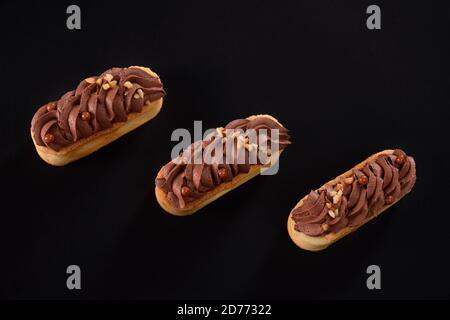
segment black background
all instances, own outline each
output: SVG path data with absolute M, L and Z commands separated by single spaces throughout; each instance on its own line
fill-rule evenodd
M 448 238 L 450 214 L 448 179 L 449 62 L 449 11 L 441 5 L 422 2 L 376 2 L 382 9 L 382 30 L 369 31 L 366 27 L 368 1 L 208 2 L 133 1 L 82 3 L 82 31 L 69 31 L 66 27 L 66 3 L 8 1 L 0 5 L 2 49 L 0 55 L 2 98 L 0 134 L 2 138 L 1 159 L 2 203 L 0 227 L 1 271 L 0 296 L 6 298 L 41 298 L 260 299 L 374 298 L 394 299 L 449 298 L 450 274 Z M 193 129 L 193 120 L 203 120 L 204 128 L 221 126 L 233 119 L 261 113 L 270 113 L 291 130 L 293 143 L 283 154 L 278 175 L 257 177 L 192 216 L 182 218 L 168 215 L 158 206 L 154 194 L 154 178 L 160 167 L 170 160 L 171 134 L 175 128 Z M 75 87 L 80 80 L 114 66 L 147 65 L 160 74 L 168 95 L 159 117 L 92 155 L 62 168 L 49 166 L 38 157 L 29 134 L 30 122 L 36 108 Z M 387 148 L 401 148 L 416 158 L 418 178 L 412 193 L 376 220 L 322 252 L 311 253 L 297 249 L 286 232 L 286 220 L 292 207 L 312 188 L 316 188 L 377 151 Z M 66 266 L 75 264 L 82 268 L 82 291 L 66 289 Z M 366 268 L 375 263 L 382 269 L 382 290 L 369 291 L 366 287 Z

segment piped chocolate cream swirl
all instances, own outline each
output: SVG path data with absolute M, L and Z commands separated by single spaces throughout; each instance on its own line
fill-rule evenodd
M 222 183 L 232 181 L 237 175 L 249 173 L 252 165 L 252 152 L 261 151 L 269 159 L 272 146 L 276 141 L 279 150 L 283 150 L 290 143 L 290 137 L 287 129 L 268 117 L 261 116 L 253 119 L 238 119 L 230 122 L 223 128 L 217 128 L 216 132 L 209 135 L 203 140 L 192 144 L 177 157 L 164 166 L 155 181 L 156 186 L 165 192 L 167 200 L 174 208 L 183 208 L 189 203 L 201 197 L 207 192 L 215 188 Z M 218 154 L 213 154 L 213 159 L 209 164 L 204 161 L 195 162 L 194 157 L 199 154 L 203 155 L 214 144 L 224 144 Z M 256 143 L 251 143 L 245 136 L 249 129 L 254 129 L 257 135 Z M 271 135 L 271 129 L 278 129 L 278 138 Z M 263 164 L 260 157 L 256 157 L 256 164 Z M 227 141 L 234 148 L 226 148 Z
M 128 114 L 141 112 L 146 105 L 165 96 L 166 94 L 159 78 L 152 75 L 140 68 L 134 67 L 127 68 L 111 68 L 99 76 L 90 77 L 80 82 L 76 89 L 65 94 L 57 101 L 49 103 L 39 108 L 32 119 L 31 126 L 33 136 L 37 145 L 45 146 L 57 151 L 81 139 L 86 138 L 102 130 L 110 128 L 115 123 L 128 121 Z
M 351 174 L 345 177 L 341 176 L 338 180 L 326 184 L 318 190 L 312 192 L 303 200 L 302 204 L 293 210 L 291 216 L 295 223 L 295 230 L 310 236 L 320 236 L 330 233 L 336 233 L 347 227 L 358 227 L 373 216 L 379 213 L 382 208 L 395 202 L 412 189 L 416 180 L 416 167 L 414 159 L 401 150 L 397 149 L 391 154 L 382 154 L 368 162 L 360 169 L 353 169 Z

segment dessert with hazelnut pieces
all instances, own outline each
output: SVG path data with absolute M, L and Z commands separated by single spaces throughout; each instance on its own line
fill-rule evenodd
M 336 241 L 355 230 L 384 211 L 412 190 L 416 180 L 416 166 L 413 158 L 406 155 L 404 151 L 397 149 L 395 150 L 386 150 L 373 155 L 350 170 L 324 185 L 318 189 L 312 191 L 299 202 L 291 212 L 288 219 L 288 232 L 295 244 L 304 249 L 312 251 L 318 251 L 324 249 Z
M 192 214 L 218 198 L 269 168 L 275 163 L 279 155 L 290 143 L 290 137 L 287 129 L 280 124 L 276 119 L 268 115 L 258 115 L 232 121 L 223 128 L 218 128 L 203 140 L 195 142 L 187 148 L 177 157 L 161 168 L 155 180 L 155 191 L 157 200 L 163 209 L 172 214 L 182 216 Z M 208 162 L 209 153 L 211 157 Z
M 161 82 L 156 73 L 145 67 L 132 66 L 127 68 L 113 68 L 106 71 L 99 76 L 89 77 L 81 81 L 75 90 L 67 92 L 59 100 L 50 102 L 38 109 L 31 122 L 31 136 L 38 153 L 42 159 L 52 165 L 61 166 L 81 158 L 108 144 L 155 117 L 160 111 L 165 93 Z

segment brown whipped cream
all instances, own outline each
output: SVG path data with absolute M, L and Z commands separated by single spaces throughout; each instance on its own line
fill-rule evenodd
M 114 123 L 127 121 L 128 114 L 141 112 L 145 104 L 160 99 L 166 95 L 160 80 L 139 68 L 132 67 L 128 68 L 113 68 L 106 71 L 98 77 L 91 77 L 81 81 L 76 89 L 65 94 L 57 101 L 49 103 L 39 108 L 35 114 L 31 123 L 32 134 L 37 145 L 46 146 L 57 151 L 79 140 L 90 136 L 97 132 L 111 127 Z
M 385 206 L 390 205 L 412 189 L 416 180 L 416 167 L 414 159 L 408 156 L 401 150 L 397 149 L 391 154 L 381 154 L 375 159 L 367 163 L 361 170 L 353 169 L 352 174 L 346 178 L 340 177 L 338 183 L 328 184 L 318 190 L 310 192 L 301 205 L 293 210 L 291 216 L 295 223 L 296 230 L 310 236 L 320 236 L 330 233 L 335 233 L 346 227 L 357 227 L 376 214 Z
M 248 173 L 251 167 L 249 159 L 249 145 L 237 143 L 238 139 L 234 140 L 235 151 L 231 155 L 232 159 L 231 164 L 227 164 L 226 157 L 227 150 L 223 147 L 223 154 L 218 156 L 223 159 L 222 163 L 194 163 L 194 161 L 186 161 L 183 154 L 189 148 L 195 148 L 197 145 L 200 152 L 204 152 L 205 148 L 216 139 L 222 139 L 221 143 L 227 139 L 235 139 L 223 134 L 226 132 L 232 133 L 241 130 L 245 132 L 249 129 L 254 129 L 257 133 L 261 129 L 265 129 L 270 133 L 271 129 L 279 129 L 278 145 L 280 150 L 284 149 L 290 143 L 288 130 L 270 118 L 261 116 L 252 120 L 244 119 L 238 119 L 231 122 L 224 128 L 221 135 L 209 135 L 205 140 L 196 142 L 184 150 L 180 156 L 170 162 L 162 168 L 162 176 L 157 177 L 155 181 L 157 187 L 167 193 L 167 199 L 173 207 L 180 208 L 184 208 L 186 204 L 199 198 L 206 192 L 215 188 L 223 182 L 230 182 L 236 175 Z M 239 152 L 245 152 L 245 162 L 239 165 L 237 159 Z M 270 147 L 271 143 L 270 135 L 267 140 L 267 146 Z M 191 158 L 195 153 L 190 153 Z M 259 141 L 255 148 L 259 147 Z

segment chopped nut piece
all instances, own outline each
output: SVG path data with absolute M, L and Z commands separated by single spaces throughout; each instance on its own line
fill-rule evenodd
M 333 196 L 333 204 L 335 204 L 339 203 L 339 202 L 341 199 L 341 195 L 335 194 L 337 195 Z
M 335 188 L 335 189 L 339 191 L 343 190 L 343 185 L 340 183 L 338 183 Z
M 139 88 L 137 91 L 138 95 L 142 98 L 144 97 L 144 93 L 142 89 Z
M 322 228 L 324 231 L 328 231 L 329 229 L 329 225 L 325 223 L 323 225 L 322 223 Z
M 344 182 L 347 184 L 352 184 L 353 182 L 353 177 L 349 177 L 349 178 L 344 179 Z
M 126 81 L 123 85 L 128 89 L 132 88 L 133 85 L 132 84 L 130 81 Z
M 343 195 L 343 191 L 341 190 L 340 189 L 337 193 L 338 196 L 342 196 Z
M 336 217 L 334 211 L 330 210 L 329 209 L 328 214 L 329 214 L 331 218 L 335 218 Z
M 111 88 L 113 88 L 113 89 L 117 86 L 117 82 L 118 81 L 114 80 L 109 83 Z
M 330 209 L 332 208 L 332 204 L 328 202 L 327 201 L 326 206 L 329 210 Z
M 103 79 L 99 78 L 95 81 L 98 85 L 101 85 L 102 84 L 102 80 Z
M 135 99 L 139 99 L 140 97 L 141 96 L 137 93 L 136 92 L 133 96 Z
M 333 190 L 329 192 L 330 196 L 333 197 L 337 194 L 337 192 Z
M 109 82 L 113 79 L 113 75 L 108 73 L 108 75 L 107 73 L 104 77 L 105 80 Z
M 110 89 L 110 85 L 107 83 L 106 83 L 102 85 L 102 87 L 105 91 L 106 90 Z
M 217 135 L 221 137 L 223 137 L 223 130 L 224 130 L 221 126 L 220 128 L 216 128 Z
M 93 84 L 95 81 L 95 79 L 91 77 L 84 80 L 86 81 L 86 82 L 90 84 Z

